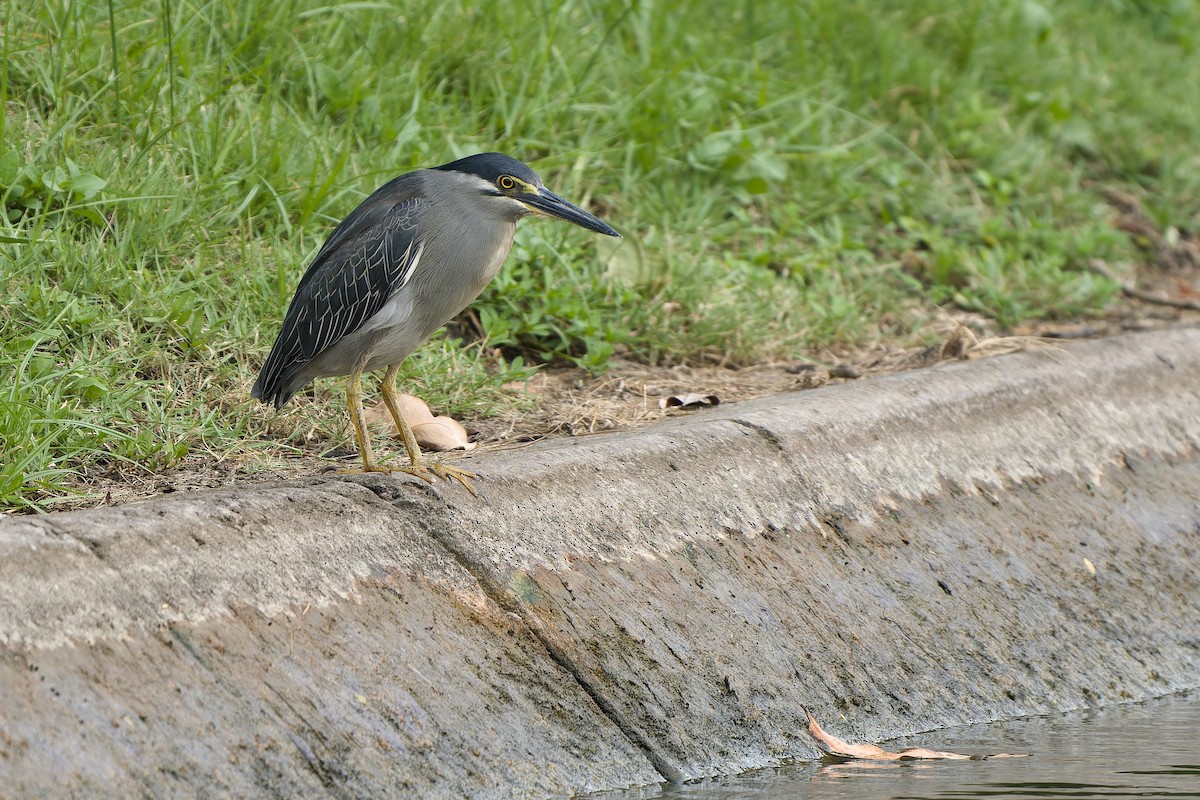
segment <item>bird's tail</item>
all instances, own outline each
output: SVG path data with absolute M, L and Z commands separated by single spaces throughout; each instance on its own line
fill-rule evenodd
M 251 391 L 251 396 L 267 404 L 273 404 L 276 409 L 282 408 L 303 385 L 294 385 L 298 368 L 294 361 L 285 358 L 277 341 L 266 360 Z

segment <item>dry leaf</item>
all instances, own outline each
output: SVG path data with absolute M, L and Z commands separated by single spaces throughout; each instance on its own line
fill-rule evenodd
M 411 426 L 418 443 L 424 450 L 439 451 L 445 451 L 457 449 L 470 450 L 475 448 L 478 444 L 467 441 L 467 430 L 454 419 L 446 416 L 438 416 L 429 421 Z
M 820 367 L 815 369 L 800 371 L 795 386 L 800 389 L 809 389 L 818 388 L 828 383 L 829 377 L 829 373 Z
M 968 327 L 960 323 L 952 331 L 940 348 L 940 355 L 942 359 L 951 359 L 956 358 L 965 359 L 970 350 L 979 344 L 977 337 Z
M 1029 754 L 1010 754 L 1004 753 L 985 756 L 974 756 L 922 748 L 909 748 L 895 752 L 889 751 L 872 744 L 857 744 L 849 743 L 824 731 L 811 713 L 804 709 L 808 724 L 808 730 L 822 748 L 831 755 L 851 759 L 882 761 L 911 760 L 963 760 L 1025 757 Z
M 398 403 L 401 411 L 411 428 L 419 446 L 426 451 L 473 450 L 478 445 L 468 441 L 467 431 L 459 422 L 448 416 L 434 416 L 426 402 L 411 394 L 399 394 Z M 375 406 L 365 411 L 365 416 L 369 424 L 386 424 L 393 436 L 400 434 L 385 404 L 381 402 Z
M 693 408 L 717 406 L 720 402 L 719 397 L 715 395 L 696 393 L 682 393 L 659 399 L 660 408 Z
M 364 419 L 368 426 L 391 426 L 391 417 L 384 403 L 382 401 L 374 406 L 364 409 Z
M 435 418 L 427 403 L 418 397 L 410 394 L 399 394 L 398 399 L 398 404 L 407 421 L 412 426 L 431 421 Z
M 845 361 L 836 365 L 828 371 L 831 377 L 847 379 L 856 379 L 862 377 L 862 371 L 854 365 Z

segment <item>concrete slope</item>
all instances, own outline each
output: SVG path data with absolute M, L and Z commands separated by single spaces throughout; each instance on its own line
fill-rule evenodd
M 803 704 L 872 740 L 945 725 L 1148 697 L 1200 685 L 1200 332 L 1179 329 L 953 365 L 720 408 L 634 432 L 551 442 L 466 461 L 484 476 L 479 501 L 448 482 L 432 487 L 401 477 L 319 478 L 267 487 L 231 487 L 103 510 L 0 519 L 0 762 L 5 795 L 536 797 L 733 771 L 815 753 L 804 731 Z

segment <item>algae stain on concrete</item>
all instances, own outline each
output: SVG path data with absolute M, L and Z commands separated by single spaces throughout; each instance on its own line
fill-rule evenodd
M 524 572 L 519 571 L 511 574 L 508 579 L 507 588 L 516 599 L 523 605 L 536 605 L 544 601 L 546 597 L 538 583 L 530 576 Z

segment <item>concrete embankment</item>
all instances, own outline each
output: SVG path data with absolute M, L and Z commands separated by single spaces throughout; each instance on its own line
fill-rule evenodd
M 1181 330 L 1074 344 L 732 405 L 627 433 L 557 441 L 462 461 L 483 475 L 479 500 L 445 481 L 433 488 L 403 477 L 316 478 L 275 485 L 234 486 L 99 510 L 0 520 L 0 796 L 534 797 L 735 771 L 814 753 L 801 708 L 808 705 L 842 732 L 874 740 L 947 725 L 1119 702 L 1200 686 L 1200 331 Z

